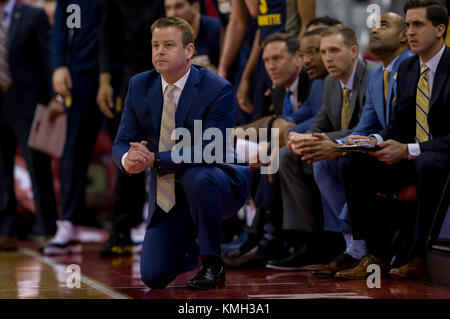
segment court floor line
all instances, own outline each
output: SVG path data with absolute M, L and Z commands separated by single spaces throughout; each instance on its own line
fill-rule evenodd
M 99 291 L 113 299 L 132 299 L 131 297 L 126 295 L 106 286 L 104 284 L 90 278 L 89 278 L 81 273 L 80 276 L 80 281 L 86 285 L 98 291 Z M 59 271 L 66 272 L 66 265 L 60 264 L 48 257 L 43 256 L 36 252 L 22 247 L 19 251 L 29 256 L 39 259 L 43 262 L 49 266 L 59 270 Z
M 236 283 L 232 284 L 226 283 L 226 287 L 237 286 L 261 286 L 286 285 L 298 285 L 298 282 L 290 282 L 292 283 L 285 282 L 281 282 L 279 283 Z M 170 285 L 166 287 L 169 288 L 182 288 L 186 286 L 182 285 Z M 131 287 L 134 288 L 136 287 Z
M 281 294 L 259 295 L 248 295 L 249 298 L 276 299 L 330 299 L 328 298 L 335 299 L 373 299 L 369 296 L 365 296 L 352 292 L 347 293 L 316 293 L 294 294 Z

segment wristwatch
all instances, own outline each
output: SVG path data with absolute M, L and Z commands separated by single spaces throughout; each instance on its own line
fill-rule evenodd
M 160 166 L 160 157 L 159 153 L 156 153 L 155 151 L 154 155 L 154 159 L 153 168 L 159 168 Z

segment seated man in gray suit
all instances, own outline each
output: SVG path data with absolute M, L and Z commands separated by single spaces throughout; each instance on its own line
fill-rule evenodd
M 320 47 L 323 61 L 330 75 L 324 80 L 323 89 L 323 103 L 310 130 L 306 134 L 296 133 L 296 126 L 292 129 L 288 139 L 288 145 L 280 150 L 280 178 L 283 200 L 283 229 L 299 231 L 299 235 L 304 237 L 304 245 L 287 258 L 280 260 L 272 260 L 267 263 L 268 268 L 287 270 L 303 269 L 305 266 L 318 263 L 328 263 L 341 252 L 338 244 L 325 248 L 323 241 L 322 209 L 319 190 L 314 180 L 312 165 L 302 161 L 301 157 L 294 153 L 298 141 L 303 139 L 307 136 L 311 138 L 311 133 L 323 132 L 332 139 L 339 139 L 350 134 L 358 122 L 365 100 L 366 84 L 368 75 L 378 65 L 372 62 L 358 59 L 359 48 L 357 36 L 351 28 L 343 25 L 335 25 L 325 31 L 321 40 Z

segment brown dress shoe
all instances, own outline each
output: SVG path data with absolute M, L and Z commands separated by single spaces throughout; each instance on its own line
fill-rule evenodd
M 416 257 L 406 264 L 398 268 L 394 268 L 389 271 L 389 274 L 393 279 L 398 280 L 407 279 L 412 280 L 410 279 L 419 280 L 427 280 L 427 272 L 425 264 L 421 257 Z
M 0 236 L 0 251 L 14 251 L 18 249 L 17 240 L 14 238 L 6 236 Z
M 387 273 L 387 268 L 383 260 L 372 255 L 365 255 L 361 260 L 355 267 L 346 270 L 338 271 L 335 275 L 336 278 L 355 280 L 361 280 L 366 279 L 371 273 L 367 271 L 367 267 L 372 264 L 376 264 L 380 266 L 382 275 Z
M 354 258 L 348 254 L 344 252 L 337 257 L 331 262 L 325 265 L 320 265 L 313 270 L 313 274 L 319 277 L 324 278 L 332 278 L 337 272 L 352 268 L 356 266 L 359 262 L 359 260 Z

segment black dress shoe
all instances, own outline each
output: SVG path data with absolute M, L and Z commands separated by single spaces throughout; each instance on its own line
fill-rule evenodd
M 186 288 L 196 290 L 202 290 L 219 289 L 225 287 L 225 282 L 226 266 L 222 259 L 220 259 L 220 262 L 212 264 L 202 264 L 197 274 L 191 279 L 186 283 Z
M 286 258 L 277 260 L 275 259 L 268 261 L 266 267 L 269 268 L 279 270 L 294 271 L 292 270 L 305 271 L 310 270 L 311 265 L 321 264 L 330 262 L 330 257 L 319 249 L 305 245 L 299 249 L 290 256 Z
M 268 260 L 279 257 L 279 254 L 276 255 L 272 252 L 265 249 L 258 245 L 246 253 L 241 256 L 237 257 L 228 257 L 224 258 L 227 267 L 232 268 L 260 268 L 265 267 Z

